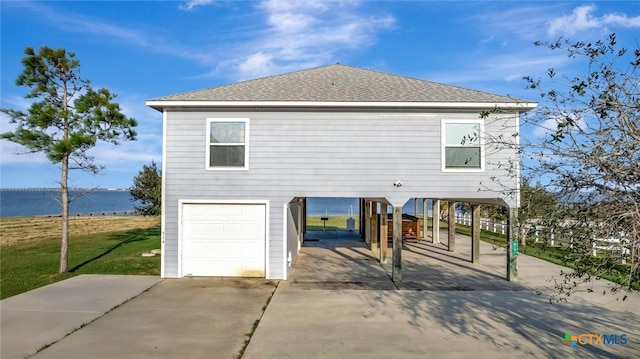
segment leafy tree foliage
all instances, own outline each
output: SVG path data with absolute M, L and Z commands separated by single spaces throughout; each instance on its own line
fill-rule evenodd
M 17 127 L 14 131 L 1 134 L 0 137 L 24 146 L 24 153 L 43 152 L 52 163 L 60 164 L 61 170 L 60 188 L 62 209 L 61 214 L 61 256 L 59 270 L 60 274 L 67 271 L 69 204 L 69 193 L 68 178 L 69 170 L 77 169 L 98 174 L 102 168 L 94 162 L 94 158 L 87 151 L 92 148 L 100 141 L 116 144 L 123 140 L 135 140 L 136 135 L 134 128 L 137 124 L 135 120 L 121 113 L 119 105 L 113 101 L 116 95 L 104 88 L 93 90 L 89 81 L 80 78 L 80 62 L 75 58 L 75 54 L 64 49 L 54 49 L 44 46 L 37 53 L 31 46 L 25 49 L 25 56 L 22 60 L 23 70 L 16 80 L 17 85 L 30 88 L 25 97 L 34 101 L 28 110 L 1 109 Z
M 565 52 L 571 60 L 582 65 L 583 73 L 571 74 L 551 68 L 543 78 L 526 77 L 528 88 L 539 93 L 542 106 L 524 116 L 525 125 L 545 133 L 542 139 L 525 144 L 524 152 L 528 159 L 523 162 L 523 170 L 527 175 L 540 181 L 542 185 L 555 194 L 559 201 L 552 211 L 546 214 L 540 224 L 549 230 L 554 238 L 567 244 L 565 261 L 575 267 L 575 271 L 565 273 L 564 280 L 557 284 L 561 293 L 570 294 L 579 283 L 591 280 L 593 276 L 608 275 L 623 280 L 626 288 L 638 288 L 640 281 L 638 270 L 638 255 L 640 240 L 640 47 L 630 50 L 618 44 L 614 34 L 605 41 L 589 42 L 572 42 L 562 39 L 556 42 L 535 44 L 556 52 Z M 612 250 L 598 251 L 594 257 L 594 249 L 608 247 Z
M 162 187 L 161 172 L 153 160 L 150 166 L 144 165 L 142 170 L 134 178 L 133 186 L 129 189 L 132 200 L 140 202 L 141 205 L 135 207 L 136 211 L 142 215 L 157 216 L 161 214 L 161 192 Z

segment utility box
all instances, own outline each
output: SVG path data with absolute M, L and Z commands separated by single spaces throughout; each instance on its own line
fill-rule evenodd
M 353 218 L 348 218 L 346 221 L 346 226 L 348 231 L 355 231 L 355 219 Z

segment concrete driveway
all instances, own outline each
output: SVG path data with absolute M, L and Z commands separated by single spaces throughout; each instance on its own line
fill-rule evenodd
M 102 316 L 107 312 L 132 298 L 161 281 L 160 277 L 148 276 L 86 275 L 81 275 L 18 295 L 0 301 L 0 356 L 5 359 L 29 357 L 45 346 L 58 341 L 81 326 Z
M 260 279 L 180 279 L 144 284 L 151 288 L 107 314 L 36 354 L 33 358 L 237 358 L 257 320 L 261 320 L 241 358 L 572 358 L 635 358 L 640 350 L 640 296 L 632 292 L 624 302 L 621 295 L 601 294 L 612 286 L 606 281 L 596 281 L 590 288 L 571 296 L 568 303 L 549 304 L 548 295 L 552 293 L 548 279 L 559 276 L 561 267 L 523 255 L 519 255 L 519 281 L 515 283 L 505 281 L 505 251 L 482 242 L 480 264 L 470 264 L 470 238 L 457 236 L 456 252 L 447 252 L 446 246 L 424 242 L 405 244 L 403 251 L 403 282 L 392 283 L 389 264 L 381 265 L 355 234 L 315 233 L 318 242 L 306 242 L 288 280 L 279 283 Z M 565 333 L 576 336 L 582 334 L 626 335 L 627 344 L 593 343 L 571 347 L 563 344 Z M 13 344 L 5 339 L 8 334 L 27 343 L 32 337 L 12 332 L 12 325 L 5 325 L 6 299 L 2 304 L 2 358 L 17 358 L 10 349 Z M 43 321 L 38 336 L 49 333 L 56 323 Z M 54 296 L 51 305 L 67 303 L 59 296 Z M 109 296 L 107 290 L 96 294 L 94 298 Z M 40 293 L 54 293 L 45 286 Z
M 13 302 L 21 303 L 21 311 L 9 310 L 5 304 L 10 298 L 2 302 L 2 343 L 1 354 L 2 359 L 25 358 L 91 358 L 95 359 L 130 358 L 237 358 L 269 299 L 272 295 L 277 282 L 260 279 L 162 279 L 155 277 L 142 277 L 146 284 L 133 287 L 130 283 L 141 278 L 127 276 L 81 276 L 14 297 Z M 134 290 L 133 298 L 104 315 L 112 306 L 98 306 L 95 302 L 111 297 L 122 297 L 113 294 L 127 286 Z M 30 317 L 29 322 L 39 324 L 26 330 L 20 321 Z M 64 299 L 74 296 L 81 298 L 84 304 L 72 303 L 73 299 Z M 48 309 L 32 304 L 49 300 Z M 105 285 L 105 278 L 119 285 L 110 287 Z M 55 343 L 34 355 L 43 345 Z M 70 333 L 85 323 L 90 323 L 74 333 Z M 70 286 L 83 289 L 75 292 L 69 290 Z
M 481 264 L 470 264 L 470 237 L 457 236 L 455 253 L 447 252 L 446 246 L 422 242 L 405 244 L 403 252 L 403 281 L 395 286 L 390 281 L 390 264 L 380 265 L 354 234 L 313 234 L 320 241 L 307 243 L 303 248 L 289 279 L 280 284 L 245 352 L 244 358 L 525 358 L 637 358 L 640 351 L 640 297 L 635 293 L 622 302 L 621 295 L 602 295 L 601 291 L 609 288 L 608 281 L 593 283 L 595 293 L 582 292 L 570 297 L 568 303 L 550 304 L 547 296 L 552 293 L 548 279 L 559 276 L 561 267 L 524 255 L 519 256 L 520 277 L 518 284 L 504 280 L 506 268 L 506 253 L 484 242 L 481 246 Z M 562 343 L 566 332 L 576 336 L 583 333 L 627 335 L 627 345 L 596 343 L 571 347 Z

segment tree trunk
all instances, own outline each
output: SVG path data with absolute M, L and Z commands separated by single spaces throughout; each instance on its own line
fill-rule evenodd
M 59 273 L 66 273 L 68 270 L 68 239 L 69 235 L 68 231 L 69 225 L 69 211 L 68 188 L 69 153 L 65 153 L 62 158 L 61 165 L 61 203 L 62 207 L 61 220 L 61 247 L 59 269 Z M 64 91 L 63 96 L 64 129 L 63 134 L 63 141 L 65 142 L 69 141 L 69 120 L 67 112 L 67 107 L 68 95 L 66 78 L 63 78 L 63 87 Z
M 69 159 L 66 155 L 62 161 L 61 188 L 61 203 L 62 207 L 61 220 L 61 249 L 60 256 L 59 273 L 66 273 L 68 270 L 68 239 L 69 235 L 68 231 L 69 225 L 69 212 L 68 189 L 68 169 Z

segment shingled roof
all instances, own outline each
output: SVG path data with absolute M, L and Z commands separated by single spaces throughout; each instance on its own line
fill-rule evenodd
M 286 102 L 381 103 L 395 102 L 406 103 L 420 102 L 435 103 L 440 102 L 453 103 L 522 103 L 523 100 L 470 89 L 364 69 L 337 64 L 320 67 L 246 81 L 152 99 L 150 102 L 177 101 L 252 102 Z

